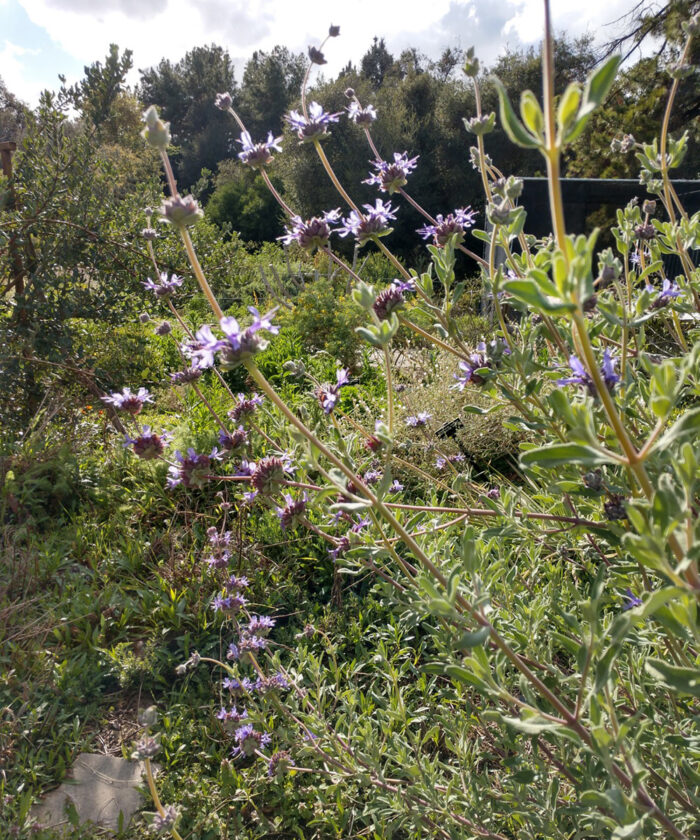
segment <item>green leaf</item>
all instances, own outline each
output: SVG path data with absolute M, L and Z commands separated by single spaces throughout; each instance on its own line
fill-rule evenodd
M 666 448 L 672 443 L 678 443 L 689 438 L 695 439 L 700 431 L 700 408 L 688 412 L 678 419 L 653 446 L 652 451 L 657 452 Z
M 561 728 L 561 724 L 556 723 L 535 715 L 535 716 L 526 719 L 501 716 L 502 722 L 516 730 L 528 734 L 538 734 L 542 732 Z
M 542 143 L 528 132 L 517 117 L 513 108 L 507 92 L 500 80 L 493 76 L 492 78 L 499 96 L 499 108 L 500 120 L 504 130 L 508 136 L 515 144 L 525 148 L 540 148 Z
M 645 817 L 643 817 L 631 824 L 617 827 L 613 832 L 612 836 L 613 840 L 630 840 L 641 835 L 644 827 Z
M 531 90 L 526 90 L 521 93 L 520 106 L 521 115 L 526 127 L 537 137 L 542 137 L 544 132 L 544 118 L 541 107 Z
M 581 89 L 579 83 L 573 81 L 567 87 L 561 98 L 557 111 L 557 123 L 564 139 L 566 139 L 566 133 L 576 118 L 576 113 L 579 107 L 581 99 Z
M 589 446 L 573 443 L 560 443 L 529 450 L 520 456 L 520 461 L 523 466 L 541 465 L 547 467 L 551 467 L 575 463 L 587 466 L 595 466 L 615 462 L 609 456 Z
M 489 636 L 490 630 L 488 626 L 484 626 L 475 631 L 469 632 L 465 632 L 460 638 L 457 644 L 457 650 L 481 646 Z
M 599 68 L 588 77 L 584 90 L 582 104 L 575 123 L 564 139 L 568 142 L 575 140 L 582 132 L 592 113 L 603 101 L 607 95 L 614 81 L 621 60 L 621 56 L 612 56 Z
M 645 664 L 645 671 L 664 687 L 681 694 L 685 694 L 700 698 L 700 669 L 674 666 L 658 659 L 649 658 Z
M 621 56 L 612 56 L 606 61 L 595 71 L 587 79 L 584 91 L 584 108 L 587 104 L 592 105 L 591 110 L 601 104 L 609 92 L 615 79 L 618 68 L 621 62 Z
M 549 314 L 557 314 L 562 315 L 574 311 L 575 307 L 573 303 L 568 303 L 559 299 L 546 297 L 534 281 L 527 279 L 509 281 L 503 284 L 504 290 L 538 310 L 543 311 Z
M 487 689 L 488 685 L 484 680 L 474 673 L 461 666 L 455 665 L 445 665 L 440 663 L 441 667 L 439 673 L 445 674 L 450 677 L 456 682 L 476 687 L 482 689 Z

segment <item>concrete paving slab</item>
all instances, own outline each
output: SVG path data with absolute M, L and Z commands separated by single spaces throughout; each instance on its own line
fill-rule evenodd
M 81 823 L 91 822 L 111 831 L 117 831 L 120 825 L 120 814 L 122 828 L 126 827 L 134 813 L 145 804 L 139 787 L 143 785 L 144 762 L 127 760 L 109 755 L 84 753 L 77 757 L 66 781 L 36 804 L 32 810 L 32 817 L 44 827 L 71 829 L 65 808 L 67 799 L 73 804 Z

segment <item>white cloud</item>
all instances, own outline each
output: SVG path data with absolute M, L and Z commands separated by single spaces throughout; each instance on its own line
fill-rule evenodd
M 420 36 L 443 17 L 450 8 L 450 0 L 434 0 L 429 4 L 395 0 L 356 0 L 351 10 L 346 0 L 312 0 L 302 3 L 285 0 L 200 0 L 195 4 L 185 0 L 52 0 L 19 0 L 31 21 L 46 31 L 57 45 L 84 64 L 103 58 L 111 42 L 133 50 L 135 67 L 150 67 L 164 57 L 177 61 L 192 47 L 214 42 L 228 48 L 232 56 L 244 62 L 254 49 L 268 50 L 276 44 L 283 44 L 294 50 L 304 50 L 308 44 L 318 44 L 331 23 L 341 26 L 341 38 L 327 45 L 328 72 L 333 73 L 350 60 L 357 60 L 369 46 L 374 35 L 384 36 L 390 45 L 397 34 Z
M 28 103 L 37 101 L 39 94 L 44 86 L 40 81 L 28 79 L 22 60 L 22 56 L 37 55 L 40 50 L 25 48 L 6 40 L 0 54 L 0 67 L 2 71 L 2 78 L 8 89 L 21 100 Z
M 268 50 L 280 43 L 295 51 L 305 50 L 307 44 L 317 44 L 325 35 L 329 24 L 341 25 L 341 37 L 326 46 L 327 74 L 332 75 L 349 61 L 358 62 L 376 35 L 385 38 L 389 49 L 396 53 L 409 44 L 434 56 L 446 45 L 460 44 L 464 47 L 475 44 L 478 53 L 487 63 L 493 60 L 507 41 L 512 46 L 539 41 L 542 29 L 542 0 L 430 0 L 355 0 L 351 7 L 347 0 L 198 0 L 197 4 L 187 0 L 18 0 L 34 25 L 44 30 L 51 40 L 82 65 L 104 58 L 111 42 L 133 50 L 135 68 L 148 68 L 163 58 L 178 60 L 193 46 L 216 43 L 228 49 L 240 70 L 254 49 Z M 599 34 L 602 26 L 629 10 L 635 0 L 588 0 L 584 5 L 566 0 L 551 0 L 555 28 L 576 36 L 587 31 Z M 17 91 L 21 88 L 21 54 L 9 55 Z M 52 86 L 62 67 L 50 67 L 43 85 Z M 138 73 L 134 69 L 130 82 L 138 81 Z
M 612 39 L 613 32 L 604 28 L 629 11 L 636 4 L 631 0 L 588 0 L 584 3 L 574 3 L 569 0 L 554 0 L 551 4 L 551 14 L 553 27 L 557 31 L 566 31 L 571 37 L 590 33 L 599 41 Z M 543 0 L 507 0 L 514 13 L 504 28 L 504 34 L 508 36 L 513 35 L 527 45 L 541 40 L 544 24 Z

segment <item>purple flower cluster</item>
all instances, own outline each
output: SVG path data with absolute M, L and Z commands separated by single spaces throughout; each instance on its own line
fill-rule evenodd
M 394 161 L 390 163 L 382 160 L 371 161 L 371 165 L 375 168 L 376 172 L 362 182 L 371 185 L 377 185 L 381 191 L 392 194 L 404 186 L 407 182 L 408 175 L 416 168 L 418 156 L 409 159 L 406 152 L 402 153 L 394 153 Z
M 295 527 L 303 517 L 305 512 L 308 500 L 308 496 L 305 491 L 300 498 L 295 499 L 291 494 L 284 494 L 284 499 L 285 503 L 284 507 L 277 506 L 276 510 L 282 530 L 288 530 Z
M 202 487 L 208 480 L 215 461 L 222 459 L 222 455 L 215 446 L 209 455 L 196 453 L 194 449 L 190 447 L 184 456 L 178 449 L 175 453 L 177 464 L 170 465 L 168 472 L 167 487 L 171 489 L 181 484 L 185 487 Z
M 104 402 L 111 405 L 118 410 L 124 411 L 134 416 L 138 415 L 146 402 L 154 402 L 148 390 L 142 387 L 135 393 L 131 392 L 130 388 L 126 387 L 120 392 L 114 392 L 109 395 L 101 397 Z
M 405 281 L 395 279 L 392 284 L 377 295 L 372 307 L 379 320 L 387 320 L 392 313 L 403 308 L 405 304 L 404 291 L 415 291 L 415 284 L 413 280 Z
M 263 402 L 263 397 L 256 393 L 254 393 L 249 397 L 241 393 L 237 395 L 238 400 L 237 404 L 231 410 L 228 415 L 233 421 L 238 422 L 243 418 L 253 415 L 257 409 Z
M 351 545 L 350 540 L 346 536 L 342 536 L 337 540 L 335 548 L 328 551 L 329 555 L 335 560 L 336 560 L 350 549 Z
M 339 394 L 341 388 L 349 383 L 349 374 L 347 369 L 343 368 L 339 368 L 336 372 L 336 384 L 323 383 L 316 389 L 315 394 L 321 405 L 325 414 L 330 414 L 337 402 Z
M 309 104 L 308 111 L 308 118 L 296 111 L 292 111 L 284 118 L 289 126 L 296 132 L 300 142 L 309 142 L 320 139 L 328 135 L 328 129 L 330 124 L 339 122 L 340 113 L 327 113 L 319 103 L 314 101 Z
M 374 469 L 369 469 L 362 476 L 364 483 L 370 486 L 379 482 L 383 475 L 381 471 Z
M 246 631 L 242 633 L 237 643 L 231 643 L 228 648 L 227 653 L 227 659 L 239 661 L 244 664 L 250 662 L 250 654 L 266 649 L 268 643 L 266 638 L 256 635 L 252 635 Z
M 243 330 L 234 316 L 226 316 L 220 320 L 220 327 L 224 334 L 225 339 L 216 339 L 208 325 L 203 326 L 196 334 L 196 342 L 189 345 L 189 351 L 193 357 L 197 359 L 197 366 L 203 368 L 214 365 L 214 354 L 218 352 L 221 366 L 226 369 L 233 369 L 266 347 L 267 343 L 257 335 L 263 330 L 273 334 L 279 333 L 279 327 L 272 324 L 271 319 L 277 308 L 261 316 L 256 308 L 251 306 L 247 308 L 253 316 L 253 323 Z
M 180 385 L 189 384 L 198 380 L 202 376 L 204 369 L 200 367 L 196 363 L 182 370 L 174 372 L 170 374 L 171 385 Z
M 499 339 L 495 339 L 487 344 L 483 341 L 478 344 L 474 353 L 470 354 L 468 361 L 460 361 L 459 365 L 462 375 L 454 374 L 457 381 L 454 387 L 461 391 L 465 388 L 467 384 L 482 385 L 486 382 L 488 372 L 498 367 L 503 357 L 511 352 L 506 343 Z
M 222 428 L 219 433 L 218 441 L 222 449 L 230 453 L 238 451 L 246 446 L 248 439 L 247 431 L 240 425 L 237 429 L 230 433 Z
M 357 125 L 363 128 L 369 128 L 376 119 L 377 115 L 375 108 L 370 104 L 362 107 L 357 100 L 353 100 L 347 108 L 349 118 Z
M 281 458 L 276 456 L 266 456 L 257 463 L 251 477 L 251 483 L 258 493 L 269 493 L 275 490 L 285 479 L 285 473 L 291 470 L 289 455 Z
M 641 606 L 643 602 L 641 598 L 635 595 L 630 588 L 626 588 L 626 599 L 622 609 L 625 611 L 636 607 Z
M 444 469 L 448 463 L 453 464 L 457 463 L 464 462 L 465 456 L 461 453 L 457 453 L 444 457 L 440 456 L 436 458 L 435 466 L 440 470 Z
M 581 361 L 575 355 L 571 355 L 569 359 L 569 364 L 572 370 L 574 376 L 556 380 L 558 385 L 575 384 L 583 386 L 592 397 L 596 398 L 598 394 L 594 381 L 585 368 Z M 605 384 L 610 393 L 614 392 L 615 387 L 620 380 L 620 376 L 615 371 L 615 367 L 616 361 L 607 348 L 603 355 L 603 361 L 601 367 L 601 373 Z
M 143 283 L 144 287 L 153 292 L 158 299 L 164 299 L 169 297 L 176 292 L 178 288 L 182 286 L 183 281 L 182 278 L 174 274 L 169 276 L 166 272 L 161 272 L 157 282 L 149 278 Z
M 267 140 L 264 142 L 253 143 L 251 136 L 248 131 L 243 131 L 238 142 L 242 147 L 242 151 L 238 153 L 238 158 L 245 164 L 254 169 L 261 169 L 268 165 L 273 159 L 272 151 L 282 152 L 282 148 L 279 144 L 282 138 L 273 136 L 272 132 L 268 132 Z
M 655 310 L 663 308 L 673 299 L 678 298 L 683 296 L 683 292 L 675 281 L 671 282 L 668 278 L 664 278 L 662 282 L 662 287 L 660 291 L 655 288 L 651 283 L 646 283 L 646 291 L 650 294 L 656 294 L 650 305 L 650 310 Z
M 139 435 L 135 438 L 126 435 L 124 446 L 126 447 L 133 446 L 134 454 L 145 460 L 152 460 L 160 457 L 163 453 L 166 445 L 172 439 L 172 435 L 164 431 L 159 435 L 153 432 L 149 426 L 143 426 Z
M 415 416 L 411 416 L 405 419 L 406 425 L 412 428 L 418 428 L 426 426 L 432 415 L 426 412 L 420 412 Z
M 274 626 L 276 622 L 273 618 L 266 616 L 250 615 L 247 631 L 250 635 L 267 636 Z
M 385 205 L 382 200 L 376 199 L 374 207 L 368 203 L 363 205 L 366 214 L 360 215 L 357 210 L 352 210 L 349 216 L 343 219 L 343 225 L 338 228 L 338 232 L 342 238 L 352 234 L 360 246 L 369 241 L 386 235 L 392 231 L 388 225 L 390 220 L 394 220 L 396 217 L 394 209 L 388 201 Z
M 206 530 L 211 550 L 211 556 L 205 558 L 205 562 L 212 568 L 226 568 L 230 557 L 230 553 L 228 549 L 232 538 L 232 532 L 228 531 L 221 533 L 213 526 Z
M 227 677 L 222 680 L 222 688 L 229 691 L 233 696 L 244 695 L 251 695 L 255 688 L 253 681 L 246 677 L 245 677 L 240 680 L 236 678 Z
M 271 740 L 271 736 L 266 733 L 261 733 L 255 730 L 252 724 L 247 724 L 235 731 L 234 738 L 237 744 L 232 753 L 233 757 L 243 756 L 250 757 L 256 754 L 256 752 L 268 745 Z
M 341 215 L 340 209 L 324 212 L 322 216 L 304 220 L 298 216 L 292 217 L 291 226 L 285 228 L 286 234 L 278 238 L 287 246 L 294 242 L 298 243 L 302 248 L 310 253 L 317 249 L 325 249 L 328 244 L 331 233 L 331 226 L 339 221 Z
M 223 705 L 216 716 L 218 720 L 225 724 L 238 724 L 241 720 L 245 720 L 248 716 L 247 710 L 243 709 L 240 713 L 234 705 L 229 711 Z
M 289 688 L 289 683 L 281 672 L 270 677 L 258 677 L 255 682 L 253 687 L 255 692 L 264 696 L 272 691 L 281 690 L 285 690 Z
M 291 768 L 296 765 L 289 752 L 285 750 L 281 750 L 274 753 L 269 760 L 267 773 L 269 778 L 280 778 Z
M 465 231 L 474 225 L 476 212 L 469 207 L 458 209 L 444 218 L 441 213 L 437 215 L 435 224 L 426 225 L 416 231 L 426 240 L 432 238 L 436 246 L 443 247 L 456 235 L 458 241 L 462 241 Z
M 228 615 L 235 615 L 247 604 L 247 598 L 238 592 L 235 592 L 230 594 L 224 595 L 217 593 L 212 600 L 211 606 L 214 611 L 224 613 Z

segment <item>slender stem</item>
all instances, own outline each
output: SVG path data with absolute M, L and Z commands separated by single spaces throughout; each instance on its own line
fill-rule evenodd
M 222 429 L 226 434 L 227 430 L 226 424 L 221 419 L 217 413 L 213 408 L 196 383 L 191 383 L 193 389 L 213 417 Z
M 543 96 L 545 111 L 545 132 L 546 142 L 545 157 L 547 165 L 550 205 L 555 236 L 559 247 L 562 251 L 567 265 L 569 261 L 565 245 L 566 234 L 560 178 L 560 151 L 557 144 L 554 99 L 554 73 L 553 40 L 550 15 L 549 0 L 545 0 L 545 32 L 543 46 Z
M 209 285 L 195 251 L 189 233 L 186 228 L 180 227 L 179 232 L 188 255 L 188 258 L 196 278 L 211 307 L 219 321 L 225 316 Z
M 260 172 L 268 188 L 273 196 L 284 210 L 290 217 L 294 217 L 296 215 L 293 211 L 281 196 L 272 183 L 265 169 L 260 168 Z
M 396 256 L 392 253 L 382 241 L 381 239 L 376 238 L 372 240 L 382 252 L 392 263 L 397 270 L 406 281 L 412 279 L 410 274 L 400 262 Z
M 493 299 L 502 333 L 511 353 L 516 351 L 514 344 L 506 325 L 499 299 L 497 294 L 493 294 Z M 495 260 L 496 238 L 498 234 L 498 225 L 494 225 L 492 229 L 489 251 L 489 274 L 492 283 L 496 272 L 495 267 Z
M 614 285 L 623 310 L 622 322 L 621 351 L 620 371 L 621 381 L 624 382 L 626 370 L 628 353 L 629 334 L 628 319 L 629 310 L 628 310 L 631 299 L 631 295 L 625 296 L 623 293 L 622 288 L 618 280 L 614 280 Z
M 334 171 L 325 153 L 319 140 L 315 138 L 314 146 L 323 166 L 336 189 L 351 208 L 356 212 L 360 219 L 364 219 L 364 215 L 345 190 Z M 412 279 L 409 273 L 403 266 L 395 256 L 384 244 L 380 239 L 374 237 L 373 241 L 391 262 L 403 277 L 406 280 Z
M 686 353 L 690 352 L 687 342 L 683 333 L 678 314 L 674 309 L 671 309 L 671 315 L 677 339 L 681 348 Z
M 345 190 L 334 171 L 322 147 L 321 143 L 318 139 L 314 139 L 313 143 L 316 151 L 321 161 L 323 166 L 336 189 L 351 208 L 363 219 L 363 215 L 356 204 L 353 201 Z
M 171 163 L 167 154 L 163 149 L 160 153 L 170 193 L 172 197 L 176 197 L 178 194 L 178 190 Z
M 492 195 L 487 173 L 485 149 L 484 145 L 483 136 L 479 134 L 477 137 L 477 143 L 480 165 L 479 167 L 485 195 L 488 203 L 492 201 Z M 475 76 L 474 83 L 475 101 L 477 117 L 481 118 L 482 114 L 482 109 L 479 85 Z
M 390 353 L 388 345 L 384 345 L 383 351 L 385 367 L 385 371 L 387 398 L 388 424 L 390 435 L 393 435 L 394 427 L 394 400 Z
M 676 94 L 680 83 L 680 78 L 675 78 L 672 84 L 663 119 L 660 138 L 659 151 L 659 159 L 663 184 L 666 208 L 672 225 L 676 223 L 676 216 L 671 195 L 668 170 L 667 151 L 667 143 L 670 118 Z M 686 61 L 692 40 L 692 36 L 688 35 L 679 65 L 683 65 Z
M 593 380 L 604 407 L 609 422 L 612 427 L 625 454 L 627 462 L 644 494 L 649 501 L 653 501 L 654 489 L 644 466 L 643 460 L 636 450 L 618 413 L 617 408 L 597 365 L 583 317 L 579 311 L 573 315 L 577 336 L 584 358 L 586 367 Z M 691 563 L 684 573 L 687 582 L 700 596 L 700 577 L 698 573 L 696 563 Z M 685 553 L 675 535 L 671 534 L 668 538 L 668 543 L 679 564 L 685 559 Z M 678 582 L 678 576 L 670 569 L 666 571 Z
M 462 360 L 466 360 L 466 356 L 458 351 L 453 347 L 441 339 L 427 332 L 404 316 L 400 314 L 398 316 L 399 322 L 411 330 L 442 349 Z
M 161 817 L 165 817 L 165 811 L 160 800 L 158 792 L 155 783 L 150 760 L 149 758 L 145 758 L 144 761 L 146 775 L 148 787 L 156 809 Z M 175 840 L 182 840 L 182 837 L 173 825 L 170 829 L 172 836 Z

